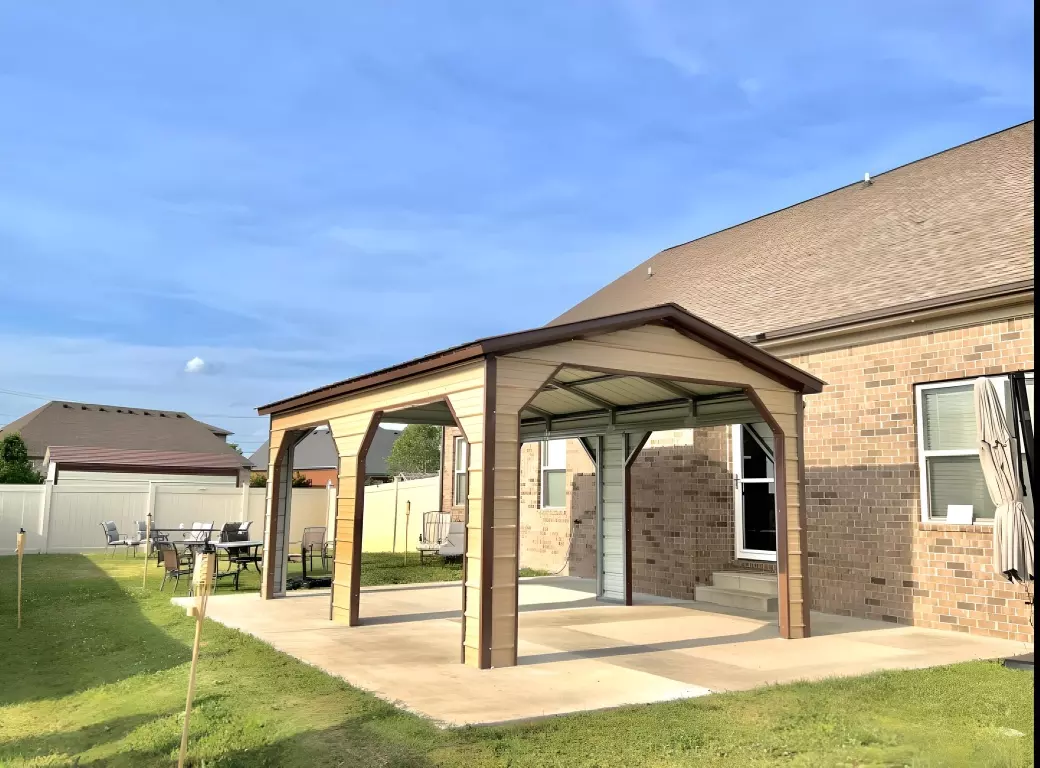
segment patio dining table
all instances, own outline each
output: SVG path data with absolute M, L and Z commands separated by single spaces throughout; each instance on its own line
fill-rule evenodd
M 227 576 L 247 570 L 251 561 L 258 574 L 261 573 L 261 565 L 262 559 L 258 552 L 264 544 L 264 540 L 241 540 L 239 541 L 225 541 L 211 542 L 210 546 L 218 553 L 218 564 L 219 562 L 219 553 L 223 552 L 227 555 L 228 563 L 228 569 L 217 576 Z M 233 569 L 231 565 L 237 565 L 237 569 Z M 238 586 L 236 576 L 236 591 Z

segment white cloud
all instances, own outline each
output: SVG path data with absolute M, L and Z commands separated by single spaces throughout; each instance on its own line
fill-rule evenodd
M 195 374 L 204 372 L 206 368 L 206 362 L 201 358 L 196 356 L 189 360 L 185 366 L 185 372 L 191 374 Z

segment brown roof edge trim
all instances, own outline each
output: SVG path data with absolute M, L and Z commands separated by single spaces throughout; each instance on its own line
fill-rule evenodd
M 270 403 L 256 408 L 259 415 L 279 414 L 303 406 L 310 405 L 361 390 L 465 362 L 480 358 L 483 354 L 478 345 L 472 343 L 426 357 L 409 361 L 357 377 L 338 382 Z
M 756 343 L 767 341 L 775 341 L 808 333 L 832 330 L 867 322 L 893 318 L 912 313 L 955 306 L 981 300 L 1029 293 L 1034 290 L 1034 280 L 1025 280 L 939 297 L 894 306 L 881 309 L 841 316 L 831 319 L 780 329 L 743 337 L 745 341 Z
M 688 335 L 701 338 L 739 360 L 746 360 L 772 377 L 808 394 L 822 391 L 824 382 L 779 358 L 690 313 L 674 302 L 647 308 L 559 325 L 548 326 L 481 339 L 474 342 L 310 391 L 257 408 L 259 415 L 278 414 L 302 407 L 483 357 L 501 355 L 645 325 L 666 323 Z
M 700 341 L 720 353 L 796 391 L 808 394 L 815 394 L 821 392 L 826 383 L 822 380 L 754 345 L 706 323 L 714 332 L 707 332 L 703 329 L 691 329 L 685 324 L 665 322 L 664 324 L 695 340 Z M 751 350 L 766 353 L 763 355 L 755 355 Z

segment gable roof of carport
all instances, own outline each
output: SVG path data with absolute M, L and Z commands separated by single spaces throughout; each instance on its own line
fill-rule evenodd
M 462 363 L 490 356 L 502 355 L 650 324 L 663 325 L 695 339 L 725 356 L 736 360 L 794 390 L 808 394 L 821 392 L 824 385 L 822 380 L 688 312 L 676 304 L 671 303 L 613 315 L 484 338 L 390 367 L 332 384 L 262 406 L 257 411 L 262 415 L 277 414 L 312 405 Z

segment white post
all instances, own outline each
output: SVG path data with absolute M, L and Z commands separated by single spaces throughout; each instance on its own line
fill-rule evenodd
M 396 554 L 397 522 L 399 513 L 398 506 L 398 498 L 400 478 L 400 475 L 395 475 L 393 480 L 394 486 L 394 497 L 393 514 L 394 526 L 393 533 L 392 552 Z
M 52 462 L 48 465 L 47 474 L 41 499 L 41 506 L 39 516 L 39 526 L 38 531 L 42 538 L 41 553 L 47 553 L 49 549 L 49 540 L 50 516 L 53 488 L 56 479 L 57 469 L 56 462 Z
M 16 538 L 17 572 L 17 628 L 20 629 L 22 622 L 22 575 L 23 571 L 22 567 L 25 543 L 25 532 L 24 528 L 20 528 Z
M 326 483 L 327 499 L 326 541 L 335 541 L 336 513 L 337 494 L 331 480 Z
M 157 491 L 157 486 L 153 481 L 149 481 L 147 505 L 145 512 L 146 512 L 146 520 L 150 515 L 153 526 L 157 526 L 158 522 L 155 516 Z
M 245 482 L 242 487 L 242 493 L 240 513 L 240 518 L 239 522 L 245 523 L 248 519 L 250 495 L 250 482 Z

